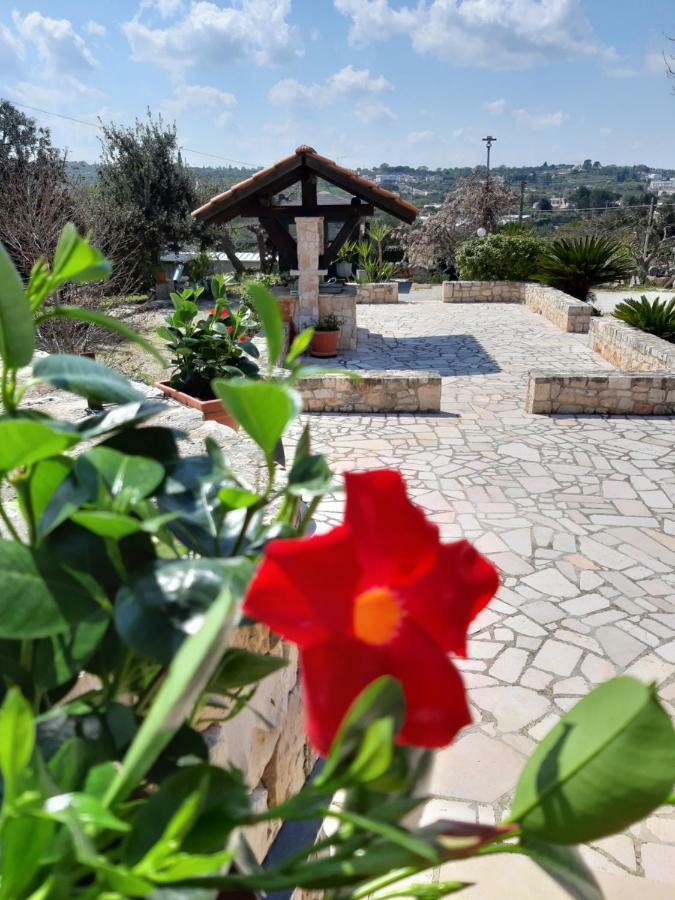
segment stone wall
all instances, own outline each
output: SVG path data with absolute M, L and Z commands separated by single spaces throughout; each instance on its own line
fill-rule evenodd
M 589 341 L 594 351 L 620 369 L 635 371 L 660 371 L 665 370 L 675 373 L 675 345 L 664 340 L 639 330 L 617 319 L 608 316 L 592 318 L 589 334 Z
M 448 303 L 470 303 L 509 302 L 522 303 L 544 316 L 563 331 L 577 333 L 588 333 L 592 310 L 589 305 L 553 288 L 534 283 L 507 281 L 447 281 L 442 283 L 442 301 Z
M 643 415 L 673 415 L 675 411 L 675 371 L 645 374 L 627 371 L 594 372 L 590 373 L 561 374 L 550 372 L 530 372 L 525 405 L 525 410 L 530 413 L 569 413 L 573 414 L 608 413 Z
M 364 371 L 360 380 L 354 380 L 345 375 L 319 375 L 303 379 L 298 385 L 307 412 L 436 412 L 440 410 L 441 390 L 441 378 L 438 373 L 429 371 Z
M 356 298 L 353 292 L 337 294 L 319 294 L 319 313 L 321 317 L 333 312 L 338 317 L 341 323 L 340 337 L 338 344 L 338 350 L 355 350 L 357 345 L 356 302 Z
M 253 804 L 257 810 L 262 811 L 283 801 L 300 790 L 316 762 L 316 755 L 306 742 L 299 681 L 297 648 L 273 635 L 264 624 L 238 629 L 231 644 L 251 651 L 286 658 L 287 666 L 259 683 L 252 706 L 262 715 L 256 715 L 248 706 L 229 722 L 208 725 L 204 734 L 210 749 L 211 762 L 221 766 L 235 766 L 241 770 L 252 793 Z M 282 824 L 273 820 L 246 829 L 246 835 L 258 860 L 263 861 Z M 222 717 L 222 710 L 206 708 L 204 718 Z
M 385 304 L 398 302 L 398 282 L 381 282 L 379 283 L 358 283 L 355 285 L 356 289 L 356 304 Z

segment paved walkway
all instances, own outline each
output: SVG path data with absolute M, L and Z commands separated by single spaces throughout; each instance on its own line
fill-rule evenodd
M 501 569 L 503 584 L 496 601 L 476 620 L 467 662 L 461 663 L 476 721 L 453 746 L 439 754 L 430 789 L 437 798 L 428 813 L 491 822 L 503 817 L 524 758 L 558 718 L 594 685 L 622 671 L 658 683 L 660 696 L 672 712 L 675 708 L 675 421 L 671 419 L 531 416 L 522 411 L 528 369 L 537 367 L 612 368 L 588 348 L 585 337 L 565 334 L 525 307 L 514 305 L 443 305 L 436 292 L 412 294 L 405 305 L 359 307 L 360 345 L 344 362 L 354 368 L 433 368 L 443 375 L 442 415 L 312 415 L 313 443 L 340 470 L 394 465 L 406 475 L 412 496 L 438 524 L 445 539 L 468 537 Z M 628 832 L 583 850 L 593 868 L 614 874 L 629 873 L 675 883 L 675 815 L 664 810 Z M 320 507 L 321 529 L 340 521 L 343 503 L 334 497 Z

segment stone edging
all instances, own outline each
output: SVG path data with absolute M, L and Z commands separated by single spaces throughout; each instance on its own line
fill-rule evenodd
M 361 283 L 356 283 L 356 304 L 385 304 L 398 302 L 398 283 L 391 280 L 391 282 Z
M 526 412 L 538 414 L 555 413 L 583 414 L 610 413 L 641 415 L 675 415 L 675 371 L 645 372 L 615 371 L 561 374 L 543 371 L 530 371 L 525 406 Z
M 442 301 L 448 303 L 468 303 L 512 302 L 524 304 L 545 317 L 563 331 L 575 333 L 588 333 L 592 310 L 590 305 L 574 298 L 556 289 L 535 283 L 508 281 L 443 281 L 442 286 Z
M 655 336 L 639 330 L 613 317 L 594 317 L 590 324 L 589 341 L 594 351 L 620 369 L 643 371 L 669 371 L 675 373 L 675 345 Z
M 438 412 L 440 408 L 442 382 L 439 373 L 431 371 L 395 370 L 359 371 L 360 380 L 353 380 L 348 375 L 330 374 L 310 376 L 301 380 L 296 387 L 302 396 L 305 412 Z

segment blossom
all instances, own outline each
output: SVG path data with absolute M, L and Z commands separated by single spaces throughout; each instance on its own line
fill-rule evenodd
M 247 342 L 249 339 L 248 335 L 244 334 L 243 334 L 238 339 L 240 343 Z
M 384 674 L 398 678 L 406 698 L 406 719 L 397 740 L 414 746 L 437 747 L 445 746 L 470 719 L 462 678 L 447 653 L 465 656 L 468 624 L 492 598 L 499 584 L 496 569 L 465 540 L 442 545 L 437 529 L 408 498 L 402 477 L 393 469 L 346 475 L 347 500 L 343 524 L 324 534 L 307 538 L 271 541 L 244 601 L 244 614 L 267 624 L 271 629 L 299 646 L 308 737 L 320 753 L 325 755 L 350 704 L 367 685 Z
M 228 309 L 224 308 L 220 312 L 220 318 L 226 318 L 230 315 Z M 217 312 L 217 308 L 211 308 L 209 312 L 211 316 L 215 316 Z

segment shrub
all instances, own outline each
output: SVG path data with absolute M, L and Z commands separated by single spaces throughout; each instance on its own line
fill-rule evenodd
M 586 236 L 581 238 L 562 238 L 554 241 L 540 259 L 537 274 L 533 275 L 536 280 L 561 290 L 579 300 L 586 301 L 591 288 L 600 284 L 627 279 L 633 273 L 633 265 L 623 244 L 608 237 Z
M 624 322 L 641 330 L 671 342 L 675 344 L 675 297 L 669 301 L 661 301 L 659 297 L 650 302 L 643 294 L 639 300 L 633 299 L 627 299 L 617 305 L 613 313 L 614 316 Z
M 538 260 L 547 247 L 547 242 L 533 235 L 519 234 L 503 234 L 499 233 L 481 238 L 472 238 L 461 245 L 457 254 L 460 278 L 468 280 L 489 281 L 505 280 L 510 281 L 525 281 L 530 279 L 537 270 Z

